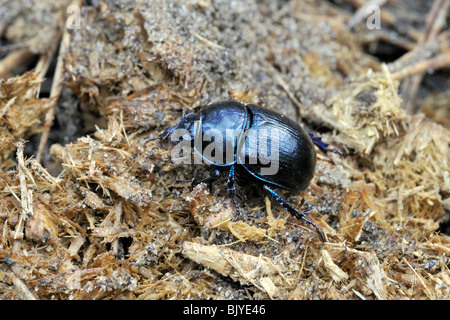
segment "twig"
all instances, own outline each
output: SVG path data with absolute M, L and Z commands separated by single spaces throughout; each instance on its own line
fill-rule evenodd
M 445 21 L 447 8 L 448 8 L 448 0 L 435 0 L 425 22 L 425 28 L 421 42 L 425 43 L 432 39 L 433 39 L 437 36 Z
M 36 156 L 36 160 L 40 163 L 45 146 L 47 142 L 50 130 L 52 126 L 56 108 L 58 98 L 62 90 L 63 76 L 63 56 L 66 51 L 68 47 L 70 38 L 67 28 L 65 28 L 62 38 L 56 66 L 51 89 L 50 94 L 50 98 L 54 98 L 52 99 L 50 108 L 45 117 L 44 126 Z
M 226 48 L 222 46 L 213 42 L 202 36 L 198 33 L 192 30 L 191 29 L 191 34 L 201 41 L 210 46 L 214 47 L 218 49 L 224 49 Z
M 445 23 L 445 19 L 450 2 L 449 0 L 435 0 L 427 16 L 424 31 L 422 37 L 419 39 L 418 46 L 420 48 L 435 40 L 439 32 Z M 418 90 L 424 74 L 422 73 L 415 74 L 412 78 L 407 78 L 402 85 L 401 94 L 404 98 L 404 102 L 403 106 L 407 111 L 409 113 L 416 113 L 417 109 L 417 105 L 415 102 Z M 445 63 L 445 56 L 443 62 L 440 57 L 438 62 Z
M 304 116 L 304 114 L 301 102 L 299 101 L 289 88 L 289 87 L 283 79 L 277 74 L 275 74 L 276 77 L 278 82 L 283 89 L 291 100 L 297 107 L 296 114 L 297 114 L 297 118 L 299 118 L 299 115 L 302 119 Z
M 388 64 L 390 72 L 393 74 L 400 73 L 403 68 L 407 68 L 409 65 L 417 63 L 428 59 L 438 52 L 448 52 L 448 48 L 450 47 L 450 29 L 441 33 L 433 40 L 428 42 L 422 46 L 414 45 L 414 48 L 409 51 L 393 62 Z
M 50 131 L 52 126 L 57 104 L 58 97 L 59 97 L 62 90 L 63 82 L 63 67 L 64 69 L 63 61 L 64 55 L 68 48 L 70 43 L 70 36 L 68 30 L 67 23 L 67 19 L 61 19 L 64 21 L 63 30 L 63 34 L 61 39 L 60 48 L 53 78 L 52 85 L 50 93 L 50 98 L 54 98 L 52 99 L 50 108 L 45 117 L 44 126 L 36 156 L 36 161 L 41 162 L 42 155 L 46 145 Z M 80 7 L 82 6 L 82 0 L 74 0 L 71 4 Z
M 13 105 L 17 98 L 17 96 L 15 96 L 9 100 L 3 107 L 0 111 L 0 118 L 4 118 L 3 117 L 11 106 Z
M 117 230 L 121 229 L 120 228 L 120 222 L 123 211 L 122 201 L 119 201 L 115 204 L 114 209 L 114 228 Z M 114 253 L 117 255 L 119 248 L 119 238 L 117 238 L 112 241 L 111 247 Z
M 16 67 L 21 65 L 28 61 L 33 57 L 33 53 L 27 48 L 23 48 L 12 52 L 10 53 L 4 58 L 0 61 L 0 78 L 6 78 Z
M 434 300 L 436 299 L 435 295 L 431 292 L 428 286 L 425 282 L 422 276 L 419 274 L 417 272 L 403 256 L 402 260 L 413 272 L 421 284 L 423 288 L 425 293 L 428 297 L 429 299 Z
M 309 246 L 307 245 L 304 250 L 304 255 L 303 253 L 302 261 L 298 275 L 298 279 L 300 282 L 301 276 L 303 271 L 306 258 L 306 256 Z
M 388 30 L 381 29 L 374 32 L 357 34 L 359 44 L 365 45 L 373 43 L 377 41 L 384 41 L 393 45 L 404 49 L 408 51 L 412 51 L 416 47 L 416 43 L 406 38 L 399 35 L 393 33 Z
M 23 142 L 17 142 L 17 150 L 18 172 L 20 184 L 21 196 L 21 213 L 19 222 L 16 227 L 16 231 L 13 239 L 18 239 L 21 238 L 22 230 L 24 221 L 27 221 L 29 217 L 33 214 L 33 208 L 32 191 L 27 189 L 26 177 L 24 172 L 26 169 L 23 156 L 24 146 Z
M 450 65 L 450 53 L 445 53 L 437 56 L 433 58 L 420 61 L 412 65 L 406 67 L 396 72 L 391 74 L 392 80 L 400 80 L 412 75 L 420 74 L 428 71 L 429 70 L 434 70 L 442 68 Z
M 22 280 L 17 277 L 19 276 L 14 275 L 13 278 L 13 283 L 18 292 L 24 300 L 37 300 L 37 299 L 31 292 L 26 285 Z

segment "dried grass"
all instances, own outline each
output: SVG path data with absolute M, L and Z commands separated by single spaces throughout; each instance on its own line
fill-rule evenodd
M 345 26 L 351 17 L 326 3 L 285 4 L 271 8 L 250 2 L 231 9 L 226 1 L 210 7 L 209 2 L 191 3 L 188 11 L 157 1 L 123 9 L 108 2 L 83 9 L 88 27 L 73 33 L 63 60 L 66 84 L 76 95 L 84 112 L 98 112 L 102 119 L 92 135 L 86 135 L 67 145 L 53 144 L 48 152 L 63 167 L 58 177 L 24 151 L 28 137 L 45 129 L 45 118 L 55 101 L 38 96 L 43 76 L 33 72 L 0 80 L 0 233 L 0 297 L 8 299 L 426 299 L 450 299 L 450 274 L 449 270 L 450 236 L 438 233 L 439 223 L 448 218 L 450 189 L 449 130 L 421 114 L 411 115 L 403 111 L 398 80 L 393 80 L 391 69 L 363 53 Z M 313 210 L 308 216 L 323 230 L 328 241 L 323 245 L 314 229 L 291 217 L 277 205 L 255 193 L 252 186 L 241 188 L 243 217 L 234 223 L 235 208 L 226 194 L 226 183 L 191 185 L 190 180 L 209 174 L 205 166 L 173 165 L 170 144 L 146 140 L 177 121 L 182 112 L 224 97 L 256 102 L 295 118 L 299 114 L 310 124 L 319 123 L 331 130 L 324 138 L 349 155 L 332 155 L 334 162 L 319 153 L 316 174 L 307 192 L 283 194 L 296 207 L 303 196 Z M 221 11 L 221 21 L 211 21 L 216 9 Z M 148 21 L 158 14 L 159 30 Z M 233 26 L 240 26 L 245 38 L 240 38 Z M 195 29 L 185 28 L 187 14 Z M 95 28 L 100 22 L 108 27 Z M 270 9 L 271 17 L 262 14 Z

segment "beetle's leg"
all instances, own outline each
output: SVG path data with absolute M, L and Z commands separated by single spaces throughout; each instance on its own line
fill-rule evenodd
M 227 191 L 229 196 L 232 200 L 235 206 L 236 210 L 236 215 L 233 219 L 233 221 L 235 221 L 239 218 L 240 214 L 239 206 L 238 205 L 236 199 L 235 179 L 235 168 L 233 164 L 230 168 L 228 176 L 227 187 Z
M 209 176 L 205 178 L 199 178 L 195 177 L 192 182 L 192 184 L 196 185 L 202 183 L 206 183 L 210 185 L 210 189 L 212 187 L 212 183 L 220 178 L 222 175 L 221 171 L 218 169 L 216 169 L 214 173 L 214 175 Z
M 311 133 L 309 133 L 309 135 L 313 142 L 334 164 L 334 160 L 329 156 L 328 152 L 333 152 L 343 156 L 343 154 L 340 150 L 336 149 L 330 149 L 328 148 L 329 144 L 322 141 L 321 137 L 316 136 Z
M 306 214 L 307 214 L 311 211 L 300 211 L 295 208 L 286 201 L 273 189 L 267 185 L 264 185 L 263 187 L 265 191 L 269 193 L 281 206 L 293 216 L 298 219 L 302 220 L 311 225 L 316 229 L 320 236 L 322 240 L 322 242 L 325 242 L 325 237 L 323 233 L 318 226 L 311 221 L 307 219 L 306 218 Z M 303 205 L 304 200 L 303 198 L 302 203 Z

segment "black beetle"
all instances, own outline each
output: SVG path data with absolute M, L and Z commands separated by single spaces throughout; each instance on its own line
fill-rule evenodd
M 335 149 L 331 150 L 327 149 L 328 144 L 323 143 L 321 139 L 307 133 L 295 122 L 276 112 L 251 104 L 246 105 L 233 101 L 225 101 L 211 104 L 194 113 L 183 115 L 179 123 L 165 131 L 157 137 L 149 139 L 145 142 L 158 139 L 163 140 L 172 135 L 172 141 L 179 141 L 181 137 L 191 145 L 194 141 L 194 155 L 218 167 L 225 169 L 228 174 L 228 193 L 235 205 L 237 212 L 235 221 L 240 214 L 238 205 L 236 201 L 235 178 L 237 174 L 242 178 L 250 179 L 256 182 L 286 210 L 293 216 L 314 226 L 324 242 L 325 238 L 319 227 L 305 217 L 308 212 L 300 211 L 284 200 L 274 189 L 279 188 L 292 191 L 304 191 L 309 185 L 315 172 L 316 158 L 315 143 L 324 152 L 330 151 L 339 152 Z

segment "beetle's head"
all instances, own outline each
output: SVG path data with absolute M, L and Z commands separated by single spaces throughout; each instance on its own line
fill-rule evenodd
M 174 126 L 168 129 L 164 134 L 163 140 L 169 136 L 171 136 L 171 141 L 178 141 L 182 139 L 187 140 L 193 140 L 195 136 L 195 125 L 197 118 L 198 120 L 198 115 L 194 113 L 190 113 L 186 115 L 184 113 L 179 122 Z
M 183 116 L 180 121 L 176 127 L 176 129 L 179 129 L 184 131 L 188 130 L 190 138 L 186 140 L 190 140 L 194 139 L 196 126 L 195 125 L 197 119 L 198 121 L 198 114 L 194 113 L 190 113 L 188 114 Z M 185 133 L 185 139 L 187 138 Z

